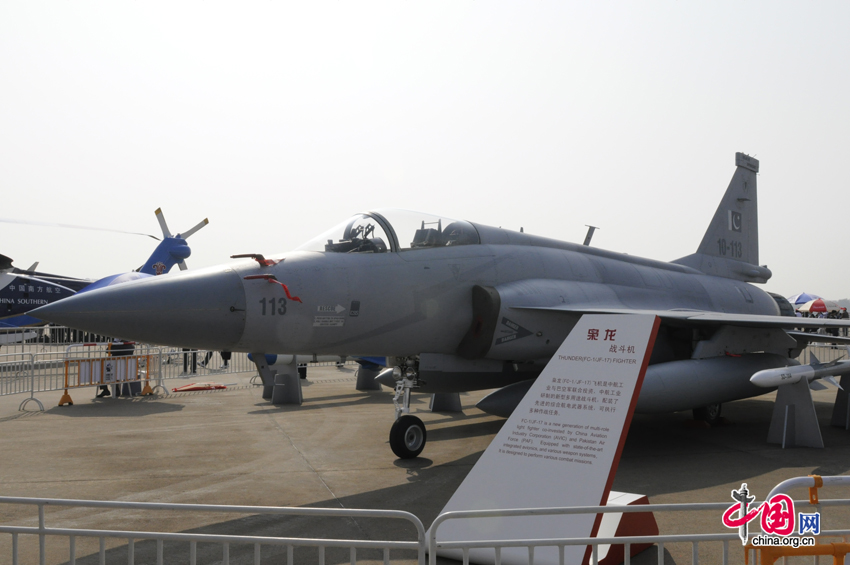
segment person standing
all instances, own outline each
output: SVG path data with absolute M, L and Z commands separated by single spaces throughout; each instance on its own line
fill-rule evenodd
M 109 389 L 109 385 L 103 384 L 98 387 L 99 391 L 95 398 L 111 397 L 111 393 Z M 107 348 L 107 355 L 114 355 L 112 352 L 113 346 L 121 342 L 115 338 L 112 342 L 110 342 Z M 101 373 L 101 382 L 103 382 L 103 376 Z
M 186 348 L 182 348 L 183 354 L 183 375 L 188 375 L 189 359 L 189 352 L 191 352 L 191 374 L 197 374 L 197 350 Z
M 837 310 L 830 310 L 826 317 L 829 319 L 839 319 L 839 314 Z M 828 328 L 827 331 L 828 335 L 839 337 L 839 328 Z
M 132 382 L 136 380 L 137 374 L 131 374 L 127 370 L 124 379 L 131 382 L 118 383 L 115 396 L 127 396 L 131 397 L 141 392 L 140 384 L 136 382 Z M 130 341 L 120 340 L 116 340 L 112 345 L 112 357 L 119 357 L 132 356 L 135 351 L 135 343 Z M 129 363 L 125 367 L 130 368 Z
M 131 356 L 134 352 L 135 348 L 134 342 L 126 341 L 116 338 L 114 338 L 108 347 L 108 354 L 113 357 Z M 102 385 L 98 387 L 100 391 L 97 395 L 98 398 L 108 397 L 112 395 L 109 389 L 109 385 Z M 120 383 L 116 389 L 116 396 L 121 396 Z M 129 387 L 125 389 L 127 394 L 131 396 L 133 395 L 132 391 Z
M 229 362 L 231 358 L 231 352 L 227 351 L 220 351 L 220 355 L 223 363 L 219 368 L 223 370 L 229 368 Z M 213 355 L 213 351 L 207 351 L 205 355 L 203 360 L 199 364 L 203 367 L 205 367 L 209 369 L 208 365 Z

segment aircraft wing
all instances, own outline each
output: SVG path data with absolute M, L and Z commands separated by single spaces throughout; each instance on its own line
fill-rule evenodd
M 850 337 L 833 336 L 829 335 L 796 331 L 787 331 L 786 333 L 795 339 L 801 344 L 806 345 L 809 343 L 821 343 L 850 345 Z
M 587 314 L 646 314 L 657 315 L 665 322 L 683 326 L 722 325 L 789 329 L 800 328 L 850 328 L 850 320 L 806 318 L 783 316 L 758 315 L 714 312 L 710 311 L 680 309 L 664 310 L 613 308 L 575 307 L 568 305 L 548 306 L 514 306 L 513 309 Z

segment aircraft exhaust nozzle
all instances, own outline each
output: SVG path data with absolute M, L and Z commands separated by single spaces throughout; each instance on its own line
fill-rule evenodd
M 36 309 L 31 314 L 48 321 L 113 337 L 163 345 L 216 350 L 232 350 L 242 336 L 245 325 L 246 297 L 240 276 L 231 268 L 215 268 L 147 278 L 80 294 Z

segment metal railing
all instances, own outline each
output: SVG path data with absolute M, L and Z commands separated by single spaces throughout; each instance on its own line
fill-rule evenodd
M 58 350 L 36 353 L 13 353 L 0 355 L 0 396 L 29 393 L 30 397 L 19 406 L 22 411 L 28 402 L 35 401 L 43 411 L 43 406 L 34 394 L 75 388 L 90 387 L 106 384 L 113 385 L 129 381 L 150 381 L 154 389 L 169 394 L 165 381 L 173 379 L 190 379 L 194 381 L 205 381 L 209 379 L 220 379 L 226 375 L 257 371 L 254 364 L 245 353 L 233 353 L 227 368 L 220 369 L 207 369 L 201 363 L 207 355 L 203 350 L 180 350 L 137 345 L 134 354 L 129 357 L 113 356 L 108 353 L 106 344 L 77 344 Z M 140 376 L 136 379 L 121 379 L 117 381 L 101 382 L 104 371 L 103 367 L 96 369 L 93 364 L 116 360 L 121 367 L 127 364 L 126 358 L 136 360 Z M 332 362 L 310 363 L 309 367 L 336 365 Z M 252 380 L 252 384 L 262 384 L 258 374 Z M 82 353 L 67 348 L 80 346 Z M 195 355 L 195 370 L 192 372 L 192 359 Z M 357 365 L 352 360 L 345 365 Z M 132 372 L 135 367 L 125 369 Z
M 43 412 L 43 404 L 35 396 L 35 379 L 33 355 L 25 353 L 8 353 L 0 355 L 0 396 L 25 393 L 30 393 L 30 397 L 23 400 L 19 406 L 19 411 L 24 410 L 28 402 L 35 402 Z
M 734 541 L 740 542 L 737 532 L 719 533 L 641 536 L 525 539 L 437 541 L 439 527 L 446 521 L 477 518 L 494 518 L 616 513 L 696 512 L 713 511 L 717 513 L 719 523 L 722 512 L 729 508 L 730 503 L 695 503 L 691 504 L 658 504 L 623 506 L 605 506 L 466 511 L 447 512 L 438 516 L 430 528 L 428 544 L 429 565 L 435 565 L 438 550 L 453 551 L 460 554 L 455 556 L 466 565 L 470 563 L 470 552 L 474 550 L 488 550 L 494 563 L 501 564 L 503 550 L 511 548 L 526 549 L 529 565 L 534 565 L 536 549 L 546 547 L 556 548 L 560 565 L 565 564 L 565 547 L 582 546 L 591 548 L 591 564 L 599 563 L 599 546 L 623 546 L 625 565 L 631 565 L 631 545 L 657 545 L 657 565 L 665 565 L 665 544 L 691 544 L 691 565 L 699 565 L 699 546 L 703 543 L 718 542 L 722 544 L 721 563 L 725 565 L 729 563 L 729 542 Z M 841 537 L 847 540 L 850 535 L 850 529 L 837 530 L 821 530 L 821 537 Z M 850 500 L 821 500 L 816 507 L 850 506 Z M 811 506 L 808 500 L 794 501 L 795 506 Z
M 398 510 L 338 509 L 154 503 L 7 497 L 0 497 L 0 504 L 36 506 L 38 514 L 38 527 L 0 525 L 0 532 L 12 535 L 12 565 L 18 565 L 20 561 L 20 536 L 38 536 L 38 556 L 40 565 L 46 565 L 46 539 L 49 535 L 68 538 L 69 565 L 75 565 L 77 558 L 76 538 L 97 538 L 99 542 L 98 554 L 101 565 L 106 563 L 106 540 L 118 538 L 127 540 L 127 563 L 134 564 L 137 540 L 150 540 L 155 542 L 156 564 L 161 565 L 166 562 L 165 542 L 188 542 L 190 565 L 197 565 L 198 543 L 221 545 L 221 553 L 214 559 L 228 565 L 230 561 L 231 546 L 251 546 L 253 550 L 253 564 L 262 564 L 262 546 L 282 546 L 286 548 L 287 564 L 294 565 L 294 549 L 299 548 L 317 548 L 318 562 L 323 565 L 327 548 L 348 548 L 350 563 L 357 563 L 357 550 L 380 550 L 385 564 L 390 562 L 391 550 L 415 551 L 419 565 L 425 565 L 425 530 L 420 520 L 413 514 Z M 165 532 L 47 527 L 45 509 L 51 507 L 118 509 L 133 511 L 177 511 L 183 516 L 193 513 L 235 513 L 239 514 L 361 519 L 386 519 L 405 520 L 414 526 L 417 540 L 324 539 L 320 538 L 256 536 Z M 170 548 L 176 551 L 178 547 L 171 543 Z
M 848 358 L 848 351 L 846 346 L 822 344 L 809 344 L 798 357 L 798 361 L 802 364 L 810 364 L 813 360 L 811 356 L 813 353 L 821 363 L 827 363 L 835 360 Z
M 71 344 L 93 342 L 108 342 L 112 339 L 106 336 L 62 326 L 43 326 L 39 327 L 9 328 L 0 328 L 0 351 L 8 353 L 35 353 L 52 351 L 63 348 Z
M 120 384 L 116 382 L 96 382 L 86 378 L 86 372 L 97 371 L 93 364 L 122 358 L 111 355 L 108 349 L 110 338 L 93 335 L 66 328 L 0 329 L 0 343 L 12 346 L 19 351 L 0 353 L 0 396 L 29 393 L 29 397 L 22 402 L 18 409 L 23 410 L 29 402 L 35 402 L 43 412 L 44 407 L 34 394 L 105 384 Z M 163 381 L 173 379 L 192 379 L 196 380 L 219 379 L 225 375 L 257 371 L 256 367 L 246 353 L 232 353 L 226 366 L 220 352 L 214 351 L 160 347 L 137 343 L 132 358 L 136 359 L 137 367 L 126 367 L 127 371 L 138 368 L 140 372 L 136 381 L 150 381 L 154 391 L 169 392 Z M 356 364 L 353 362 L 311 362 L 309 366 Z M 97 342 L 80 342 L 68 339 L 97 337 Z M 252 383 L 261 384 L 258 374 Z M 122 368 L 128 362 L 118 363 Z
M 162 379 L 192 377 L 192 378 L 257 371 L 253 361 L 248 358 L 248 354 L 239 352 L 232 353 L 226 367 L 220 351 L 200 350 L 185 350 L 178 348 L 162 347 Z M 349 365 L 357 365 L 354 361 L 342 360 L 338 361 L 324 361 L 325 357 L 319 357 L 320 360 L 310 360 L 312 356 L 298 356 L 308 360 L 305 364 L 310 367 Z
M 31 354 L 19 353 L 9 353 L 5 354 L 0 354 L 0 395 L 6 395 L 30 392 L 32 385 L 30 381 L 32 374 L 32 362 L 33 358 Z
M 217 544 L 220 552 L 207 550 L 205 557 L 226 564 L 230 562 L 232 547 L 242 548 L 239 557 L 242 563 L 250 554 L 256 565 L 263 563 L 263 547 L 285 547 L 287 564 L 294 564 L 296 548 L 314 548 L 318 553 L 318 563 L 324 564 L 326 550 L 332 548 L 348 549 L 349 563 L 357 563 L 359 550 L 379 551 L 384 563 L 390 563 L 393 550 L 414 552 L 419 565 L 425 565 L 426 549 L 430 565 L 435 565 L 438 550 L 456 550 L 465 565 L 470 562 L 470 552 L 489 549 L 494 563 L 501 564 L 506 549 L 522 548 L 530 565 L 540 556 L 538 548 L 556 547 L 559 563 L 565 563 L 565 549 L 573 546 L 590 547 L 592 564 L 599 563 L 599 546 L 623 546 L 624 564 L 630 565 L 632 545 L 656 545 L 657 563 L 663 565 L 666 557 L 665 548 L 673 544 L 690 544 L 691 564 L 698 565 L 700 544 L 721 543 L 721 562 L 725 565 L 730 561 L 730 541 L 736 546 L 740 541 L 737 532 L 616 537 L 437 541 L 438 531 L 443 524 L 451 520 L 478 518 L 494 518 L 616 513 L 716 512 L 718 516 L 729 507 L 729 503 L 663 504 L 447 512 L 438 516 L 432 525 L 427 540 L 424 527 L 416 516 L 405 511 L 241 506 L 224 505 L 153 503 L 6 497 L 0 497 L 0 504 L 35 506 L 37 511 L 38 526 L 0 525 L 0 532 L 11 535 L 11 564 L 21 563 L 21 537 L 37 537 L 37 550 L 32 543 L 30 553 L 37 553 L 40 565 L 47 563 L 47 537 L 67 538 L 69 564 L 75 565 L 78 558 L 77 542 L 80 537 L 98 539 L 97 557 L 102 565 L 107 562 L 106 540 L 126 540 L 127 563 L 134 563 L 141 541 L 149 542 L 144 549 L 154 552 L 156 563 L 174 562 L 166 553 L 184 555 L 188 546 L 189 564 L 198 564 L 198 544 Z M 190 520 L 193 513 L 220 513 L 289 516 L 306 518 L 397 519 L 409 522 L 415 531 L 415 539 L 376 540 L 243 535 L 55 527 L 47 525 L 46 509 L 58 507 L 129 511 L 137 516 L 142 511 L 171 511 L 180 513 L 181 520 Z M 815 506 L 820 512 L 821 508 L 850 506 L 850 500 L 820 500 Z M 846 543 L 850 535 L 850 529 L 820 531 L 820 538 L 842 537 Z M 792 479 L 779 487 L 809 486 L 805 479 Z M 843 484 L 839 478 L 824 477 L 824 485 Z M 808 500 L 794 501 L 795 507 L 813 506 Z M 79 514 L 65 518 L 80 520 Z M 266 557 L 279 558 L 266 551 Z M 149 553 L 142 558 L 152 560 Z

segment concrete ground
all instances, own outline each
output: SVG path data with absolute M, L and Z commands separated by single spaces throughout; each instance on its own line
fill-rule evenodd
M 250 384 L 251 373 L 205 378 L 232 385 L 225 391 L 181 393 L 148 398 L 93 399 L 94 388 L 73 392 L 74 406 L 57 407 L 60 393 L 40 394 L 46 412 L 17 412 L 23 396 L 0 397 L 0 495 L 151 502 L 398 509 L 415 513 L 428 527 L 504 422 L 473 408 L 485 392 L 462 395 L 464 414 L 428 413 L 428 396 L 415 395 L 412 409 L 428 425 L 428 444 L 421 458 L 398 461 L 389 449 L 388 434 L 394 418 L 390 391 L 356 392 L 354 366 L 312 368 L 303 387 L 303 406 L 274 406 L 261 399 L 261 389 Z M 709 428 L 694 426 L 689 413 L 634 417 L 613 489 L 648 495 L 652 503 L 693 502 L 731 502 L 730 491 L 745 482 L 759 498 L 784 479 L 815 473 L 825 475 L 847 474 L 850 469 L 850 432 L 828 426 L 835 389 L 814 393 L 826 449 L 784 449 L 765 443 L 772 407 L 772 395 L 724 405 L 725 425 Z M 383 539 L 413 539 L 412 528 L 381 520 L 298 519 L 232 515 L 48 508 L 47 526 L 265 535 Z M 718 514 L 656 515 L 662 533 L 725 532 Z M 37 526 L 35 509 L 22 506 L 0 507 L 0 522 L 12 525 Z M 77 540 L 77 563 L 97 563 L 97 541 Z M 48 539 L 48 563 L 67 563 L 67 540 Z M 108 541 L 107 563 L 127 563 L 127 541 Z M 666 563 L 691 563 L 691 546 L 665 547 Z M 824 528 L 850 528 L 850 509 L 824 515 Z M 700 546 L 700 563 L 720 563 L 720 544 Z M 155 562 L 152 543 L 136 542 L 136 564 Z M 22 563 L 37 563 L 35 539 L 21 538 Z M 220 549 L 199 546 L 199 562 L 220 562 Z M 10 562 L 11 536 L 0 533 L 0 563 Z M 176 545 L 166 563 L 188 562 L 188 546 Z M 283 553 L 267 548 L 262 563 L 285 563 Z M 638 565 L 658 562 L 654 547 L 632 561 Z M 251 556 L 233 547 L 230 563 L 251 563 Z M 348 563 L 348 552 L 328 552 L 326 563 Z M 295 562 L 315 562 L 315 552 L 298 550 Z M 731 545 L 732 563 L 743 562 L 740 546 Z M 822 498 L 850 498 L 848 492 L 823 492 Z M 378 554 L 364 553 L 365 562 L 380 561 Z M 413 562 L 411 554 L 401 554 L 402 561 Z M 178 386 L 188 381 L 172 380 L 168 386 Z M 806 491 L 798 491 L 793 498 L 806 498 Z

